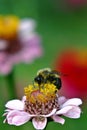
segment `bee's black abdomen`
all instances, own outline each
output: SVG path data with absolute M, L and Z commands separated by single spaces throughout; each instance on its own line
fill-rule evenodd
M 61 79 L 60 78 L 56 78 L 55 82 L 54 83 L 55 86 L 59 89 L 61 89 L 62 85 Z

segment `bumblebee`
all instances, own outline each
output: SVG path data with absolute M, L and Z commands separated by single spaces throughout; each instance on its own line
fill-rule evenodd
M 60 89 L 62 85 L 60 75 L 57 71 L 53 70 L 52 70 L 49 68 L 44 68 L 46 69 L 42 69 L 37 72 L 37 75 L 34 79 L 34 83 L 36 83 L 41 87 L 45 86 L 43 85 L 49 83 L 51 84 L 53 84 L 58 88 L 56 89 Z

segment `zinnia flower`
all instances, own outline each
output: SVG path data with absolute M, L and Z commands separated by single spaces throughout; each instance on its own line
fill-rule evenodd
M 70 98 L 74 97 L 78 97 L 83 98 L 85 99 L 87 94 L 87 59 L 86 61 L 87 57 L 87 50 L 83 48 L 82 50 L 82 47 L 80 51 L 80 49 L 75 49 L 75 48 L 73 49 L 69 48 L 71 49 L 67 49 L 60 53 L 60 54 L 56 60 L 55 69 L 63 74 L 61 74 L 62 84 L 62 90 L 61 92 L 66 96 L 70 97 Z
M 39 35 L 35 32 L 35 28 L 36 24 L 34 20 L 30 19 L 23 19 L 21 20 L 15 16 L 1 16 L 0 19 L 0 73 L 3 74 L 9 74 L 13 67 L 13 65 L 20 63 L 20 62 L 29 63 L 33 62 L 34 59 L 40 57 L 42 55 L 42 51 L 41 42 Z
M 22 100 L 15 99 L 15 100 L 8 101 L 5 106 L 6 108 L 4 115 L 7 118 L 4 120 L 4 124 L 6 122 L 11 125 L 19 126 L 31 120 L 32 120 L 33 125 L 35 129 L 39 130 L 39 129 L 43 130 L 46 126 L 48 117 L 49 118 L 52 118 L 54 121 L 59 123 L 64 124 L 65 120 L 62 116 L 65 116 L 71 118 L 79 118 L 81 113 L 81 109 L 80 109 L 79 105 L 83 104 L 82 103 L 81 99 L 77 98 L 67 99 L 64 97 L 63 96 L 59 97 L 58 95 L 58 91 L 55 85 L 48 83 L 49 84 L 44 84 L 44 85 L 41 89 L 37 84 L 35 85 L 30 85 L 24 89 L 25 91 L 25 96 L 23 96 Z

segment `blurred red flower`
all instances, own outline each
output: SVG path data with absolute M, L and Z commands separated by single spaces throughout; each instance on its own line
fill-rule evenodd
M 67 0 L 70 5 L 75 6 L 81 6 L 87 4 L 87 0 Z
M 84 51 L 78 50 L 69 49 L 67 50 L 66 50 L 60 54 L 56 60 L 56 70 L 60 71 L 62 74 L 61 73 L 62 85 L 63 86 L 61 92 L 64 92 L 62 93 L 69 97 L 76 97 L 74 96 L 84 98 L 87 96 L 87 51 L 83 50 Z

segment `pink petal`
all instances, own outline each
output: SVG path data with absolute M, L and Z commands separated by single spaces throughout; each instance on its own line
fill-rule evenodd
M 41 115 L 39 116 L 45 117 L 49 117 L 53 115 L 56 111 L 56 109 L 54 109 L 51 111 L 52 112 L 47 115 Z
M 60 97 L 58 97 L 58 104 L 61 105 L 67 101 L 66 97 L 62 96 Z
M 0 52 L 0 62 L 1 64 L 5 61 L 7 57 L 6 53 L 2 52 Z
M 15 116 L 19 114 L 19 111 L 15 110 L 11 110 L 8 114 L 6 118 L 8 123 L 8 124 L 12 124 L 12 120 L 14 117 Z
M 12 125 L 13 124 L 17 126 L 21 126 L 20 125 L 24 124 L 30 120 L 30 117 L 24 113 L 22 114 L 24 115 L 16 116 L 14 117 L 12 121 Z
M 22 20 L 21 20 L 18 28 L 19 36 L 21 32 L 22 33 L 30 32 L 34 31 L 34 30 L 36 27 L 36 22 L 32 19 L 24 19 Z
M 54 115 L 53 117 L 52 115 L 52 119 L 56 122 L 59 123 L 64 124 L 65 120 L 62 118 L 58 116 Z
M 7 62 L 5 59 L 5 62 L 1 64 L 0 65 L 0 73 L 6 75 L 6 74 L 10 73 L 11 69 L 12 71 L 12 66 L 13 66 L 11 62 L 10 64 L 9 58 Z
M 68 113 L 62 114 L 65 116 L 71 118 L 79 118 L 81 113 L 81 109 L 79 107 L 75 106 L 73 106 L 72 109 L 67 112 Z
M 12 111 L 10 109 L 6 109 L 5 112 L 7 112 Z
M 25 48 L 22 52 L 21 50 L 21 55 L 22 57 L 21 58 L 22 62 L 30 63 L 34 61 L 34 59 L 39 57 L 42 56 L 42 52 L 43 54 L 41 47 L 39 46 L 35 47 L 25 47 Z
M 63 104 L 62 107 L 64 107 L 68 105 L 76 105 L 77 106 L 82 104 L 82 103 L 81 99 L 77 98 L 74 98 L 70 99 Z
M 34 33 L 34 29 L 36 28 L 36 22 L 32 19 L 23 19 L 25 20 L 21 20 L 21 21 L 18 28 L 18 33 L 19 41 L 20 39 L 23 43 L 27 41 L 27 40 L 30 36 L 30 35 Z
M 5 112 L 2 116 L 6 116 L 8 113 L 9 112 Z
M 6 119 L 4 119 L 3 123 L 6 123 Z
M 72 106 L 67 106 L 63 108 L 56 112 L 56 115 L 59 115 L 67 113 L 68 111 L 72 109 Z
M 26 98 L 26 96 L 23 96 L 22 98 L 22 102 L 25 102 Z
M 8 41 L 6 40 L 1 40 L 1 37 L 0 39 L 0 50 L 2 50 L 2 51 L 6 49 L 8 46 Z
M 24 110 L 24 103 L 22 101 L 18 100 L 15 99 L 15 100 L 8 101 L 5 106 L 6 107 L 10 109 L 20 110 Z
M 43 130 L 46 126 L 47 122 L 47 118 L 44 118 L 44 121 L 40 121 L 35 118 L 33 118 L 32 121 L 33 125 L 35 129 L 40 130 L 40 129 Z
M 8 124 L 16 125 L 17 126 L 21 125 L 25 123 L 29 120 L 30 120 L 30 117 L 28 113 L 26 112 L 14 110 L 13 110 L 9 112 L 7 116 L 7 120 Z
M 53 115 L 56 111 L 56 109 L 54 109 L 51 111 L 52 112 L 47 115 L 39 115 L 38 116 L 43 117 L 49 117 Z M 37 116 L 37 115 L 33 115 L 29 114 L 30 117 L 37 117 Z

